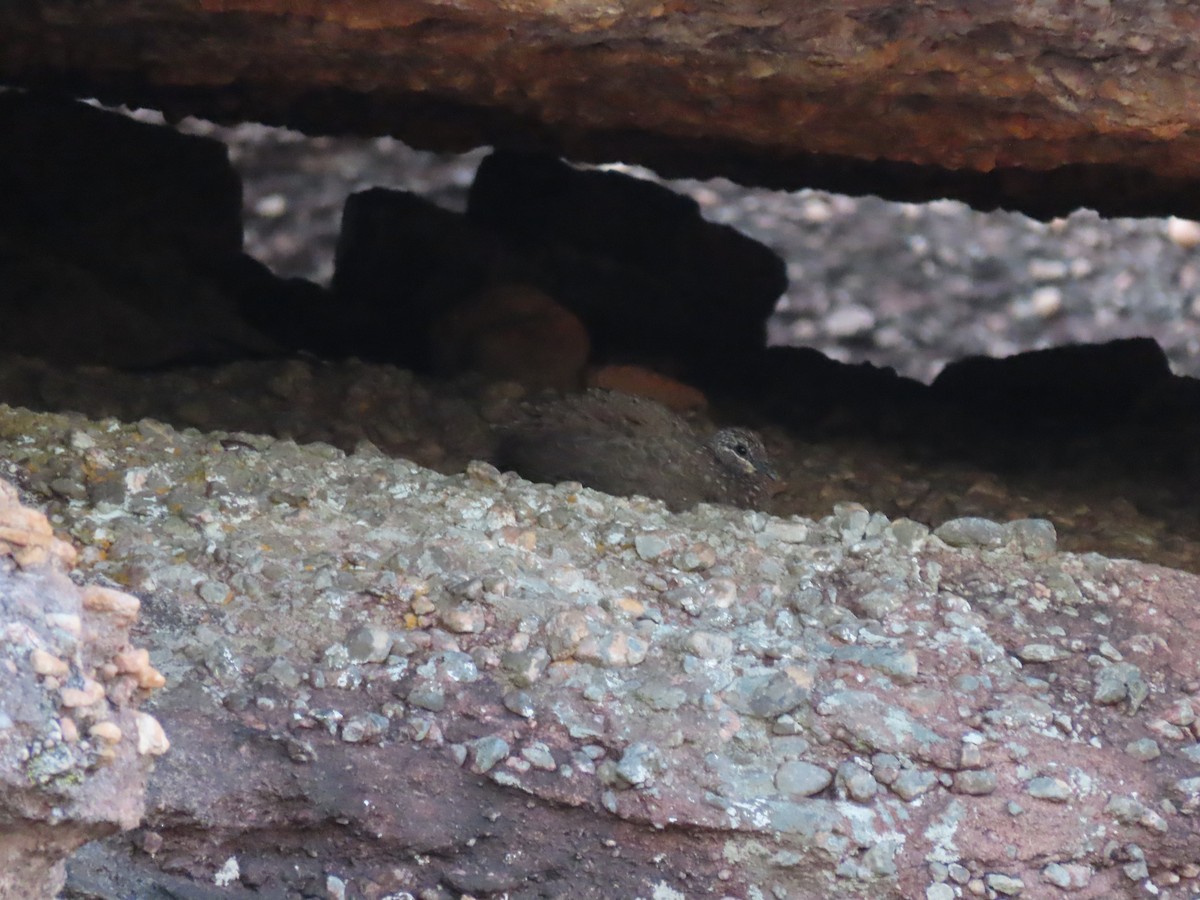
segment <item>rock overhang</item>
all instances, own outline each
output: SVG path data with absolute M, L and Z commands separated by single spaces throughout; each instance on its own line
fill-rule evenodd
M 1046 218 L 1086 205 L 1109 215 L 1198 215 L 1186 189 L 1200 171 L 1200 113 L 1188 101 L 1200 86 L 1200 51 L 1190 39 L 1200 13 L 1170 4 L 1082 4 L 1051 13 L 1030 0 L 993 9 L 940 2 L 916 7 L 887 0 L 854 4 L 773 2 L 484 4 L 215 0 L 154 9 L 125 1 L 45 15 L 37 4 L 0 13 L 9 40 L 0 49 L 0 80 L 227 121 L 254 120 L 319 133 L 393 134 L 423 149 L 462 150 L 483 144 L 550 150 L 580 161 L 642 162 L 666 175 L 727 176 L 744 183 L 783 188 L 816 187 L 909 200 L 954 196 L 981 208 L 1006 207 Z

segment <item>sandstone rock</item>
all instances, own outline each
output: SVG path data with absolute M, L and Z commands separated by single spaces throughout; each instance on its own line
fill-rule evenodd
M 992 6 L 874 0 L 861 4 L 737 0 L 698 7 L 475 5 L 360 0 L 330 6 L 284 0 L 217 0 L 147 12 L 134 0 L 62 8 L 49 2 L 9 5 L 1 18 L 0 81 L 51 88 L 219 119 L 282 123 L 310 133 L 395 134 L 420 147 L 454 150 L 486 144 L 531 147 L 598 162 L 640 162 L 670 173 L 704 177 L 717 175 L 788 188 L 810 186 L 914 200 L 958 195 L 986 208 L 1007 204 L 1047 217 L 1087 205 L 1112 215 L 1168 213 L 1200 219 L 1191 187 L 1200 166 L 1200 125 L 1192 99 L 1197 93 L 1196 13 L 1187 4 L 1089 3 L 1047 9 L 1035 0 Z
M 154 483 L 133 478 L 123 501 L 100 508 L 45 497 L 71 534 L 107 534 L 104 556 L 83 552 L 93 573 L 124 579 L 144 565 L 158 582 L 141 609 L 153 656 L 172 676 L 156 707 L 173 745 L 151 777 L 155 803 L 144 833 L 90 845 L 69 866 L 74 889 L 133 892 L 201 890 L 237 862 L 240 878 L 302 892 L 335 872 L 348 893 L 528 884 L 595 898 L 713 887 L 733 897 L 774 886 L 797 896 L 919 897 L 946 883 L 1002 894 L 1062 883 L 1101 897 L 1142 897 L 1149 882 L 1163 895 L 1196 877 L 1194 718 L 1197 577 L 1142 564 L 1048 550 L 1031 558 L 1017 545 L 951 548 L 933 538 L 914 546 L 887 539 L 892 526 L 853 504 L 781 544 L 768 537 L 766 515 L 711 507 L 672 517 L 635 502 L 509 480 L 443 476 L 369 452 L 345 456 L 277 440 L 256 452 L 214 452 L 211 437 L 143 426 L 94 425 L 73 417 L 74 453 L 121 453 L 128 471 L 159 470 L 175 488 L 160 520 L 171 541 L 147 542 L 141 502 Z M 20 445 L 27 466 L 46 467 L 63 445 L 27 438 L 66 432 L 68 419 L 0 410 L 0 456 Z M 1126 696 L 1137 683 L 1153 689 L 1113 706 L 1090 699 L 1097 666 L 1084 651 L 1018 661 L 1032 644 L 1119 652 Z M 674 534 L 680 547 L 711 547 L 712 565 L 692 570 L 635 547 L 636 534 Z M 365 627 L 403 636 L 383 660 L 351 660 L 343 642 Z M 494 540 L 485 511 L 499 504 L 518 510 L 536 545 Z M 487 629 L 449 634 L 432 612 L 463 602 L 487 606 Z M 887 589 L 898 601 L 860 620 L 836 599 L 847 584 L 860 596 Z M 152 731 L 120 720 L 118 747 L 153 746 Z M 230 581 L 233 597 L 208 597 L 190 588 L 199 581 Z M 259 678 L 283 659 L 307 677 L 296 681 Z M 723 601 L 686 607 L 669 601 L 680 588 Z M 888 653 L 913 661 L 902 679 L 877 663 Z M 396 863 L 429 846 L 448 848 L 421 866 Z M 1076 587 L 1071 605 L 1046 601 L 1066 578 Z M 320 496 L 303 510 L 269 497 Z M 621 850 L 620 857 L 579 853 L 582 845 Z M 112 670 L 136 668 L 141 655 L 124 653 Z M 210 484 L 239 485 L 236 505 Z M 94 740 L 109 747 L 118 731 L 99 729 Z M 201 459 L 209 482 L 189 483 Z M 1159 753 L 1125 751 L 1152 740 Z
M 158 721 L 135 707 L 147 693 L 132 672 L 121 673 L 116 647 L 136 656 L 138 673 L 158 672 L 128 644 L 131 619 L 109 606 L 89 605 L 65 573 L 75 557 L 56 548 L 37 565 L 17 564 L 12 535 L 21 526 L 37 536 L 51 535 L 44 515 L 20 504 L 15 489 L 0 479 L 0 520 L 9 530 L 9 541 L 0 545 L 0 693 L 0 819 L 7 823 L 0 833 L 0 898 L 56 896 L 64 881 L 64 859 L 81 844 L 137 825 L 142 817 L 149 756 L 164 752 L 168 744 Z M 153 731 L 157 741 L 147 747 L 125 736 L 136 731 Z M 74 618 L 83 625 L 78 629 L 60 627 Z M 65 542 L 50 536 L 51 547 Z

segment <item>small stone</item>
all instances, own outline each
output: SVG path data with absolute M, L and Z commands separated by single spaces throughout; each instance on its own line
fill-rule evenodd
M 1071 886 L 1071 879 L 1070 874 L 1064 866 L 1058 863 L 1051 863 L 1042 870 L 1042 879 L 1047 882 L 1065 890 Z
M 239 880 L 241 876 L 239 863 L 235 856 L 230 856 L 214 874 L 213 879 L 215 885 L 222 888 L 226 887 Z
M 142 690 L 154 690 L 165 686 L 165 679 L 151 664 L 148 650 L 141 648 L 132 648 L 114 655 L 113 661 L 119 673 L 133 676 Z
M 83 589 L 82 598 L 83 608 L 89 611 L 110 614 L 129 621 L 136 619 L 140 608 L 140 601 L 135 597 L 120 591 L 96 585 L 89 585 Z
M 1042 519 L 1022 519 L 1009 522 L 1003 526 L 1008 542 L 1018 547 L 1027 559 L 1036 560 L 1046 559 L 1057 551 L 1057 532 L 1052 522 Z
M 1169 705 L 1164 713 L 1164 718 L 1170 723 L 1178 726 L 1185 727 L 1192 725 L 1196 720 L 1195 710 L 1190 699 L 1185 697 L 1174 701 Z
M 1200 245 L 1200 222 L 1176 217 L 1168 217 L 1166 227 L 1167 236 L 1175 244 L 1186 249 L 1191 249 Z
M 97 740 L 110 745 L 114 745 L 119 743 L 123 736 L 122 732 L 118 725 L 111 721 L 104 721 L 95 724 L 88 729 L 89 736 Z
M 29 660 L 34 672 L 40 676 L 52 676 L 61 678 L 67 676 L 70 670 L 68 663 L 41 648 L 35 648 L 30 653 Z
M 769 521 L 763 531 L 765 538 L 778 543 L 801 544 L 806 541 L 808 534 L 808 524 L 794 517 L 790 520 L 774 519 Z
M 374 713 L 366 713 L 353 716 L 346 721 L 342 728 L 341 739 L 348 743 L 379 743 L 387 733 L 389 722 L 385 716 Z
M 572 657 L 579 645 L 590 635 L 589 624 L 586 614 L 579 610 L 570 609 L 557 612 L 545 626 L 547 646 L 551 658 L 556 661 L 563 660 Z
M 62 705 L 69 708 L 73 708 L 90 706 L 103 700 L 105 696 L 105 691 L 103 685 L 91 679 L 85 678 L 81 681 L 81 687 L 64 687 L 60 689 L 59 694 Z
M 212 580 L 201 582 L 197 589 L 197 593 L 202 599 L 211 604 L 216 605 L 224 604 L 231 598 L 232 592 L 228 586 L 221 582 Z
M 508 742 L 496 735 L 490 735 L 466 743 L 471 752 L 472 760 L 471 771 L 479 774 L 483 774 L 489 771 L 502 759 L 508 755 L 510 748 Z
M 848 604 L 855 613 L 865 618 L 881 620 L 900 607 L 905 599 L 903 595 L 894 590 L 884 589 L 876 589 L 851 600 Z
M 423 683 L 413 687 L 405 698 L 410 705 L 433 712 L 440 712 L 445 708 L 446 698 L 444 690 L 439 685 L 428 683 Z
M 914 800 L 932 788 L 938 781 L 935 773 L 914 769 L 909 769 L 902 772 L 898 778 L 889 786 L 892 791 L 907 802 Z
M 45 618 L 46 624 L 53 628 L 60 629 L 77 638 L 82 634 L 82 621 L 79 615 L 72 613 L 46 613 Z
M 1104 705 L 1113 705 L 1129 697 L 1131 707 L 1136 708 L 1135 701 L 1139 706 L 1141 702 L 1135 699 L 1140 696 L 1143 700 L 1148 690 L 1137 667 L 1128 663 L 1116 663 L 1103 667 L 1095 673 L 1094 681 L 1093 702 Z
M 272 680 L 283 687 L 292 688 L 298 687 L 301 682 L 301 676 L 291 661 L 283 657 L 277 657 L 266 670 L 265 675 Z
M 1126 746 L 1126 752 L 1136 760 L 1147 762 L 1151 760 L 1156 760 L 1161 755 L 1163 751 L 1159 749 L 1158 742 L 1152 738 L 1140 738 L 1137 740 L 1131 740 Z
M 1144 860 L 1140 860 L 1124 865 L 1122 870 L 1127 878 L 1132 881 L 1141 881 L 1149 877 L 1148 866 Z
M 78 727 L 73 718 L 69 716 L 63 716 L 58 721 L 59 730 L 63 741 L 68 744 L 73 744 L 77 742 L 79 738 L 79 734 Z M 0 730 L 4 727 L 0 724 Z
M 702 659 L 711 660 L 728 659 L 733 653 L 733 641 L 729 636 L 707 631 L 692 631 L 685 640 L 685 647 L 687 651 Z
M 508 691 L 503 698 L 503 703 L 506 709 L 523 718 L 533 718 L 537 711 L 531 695 L 523 690 Z
M 503 476 L 499 469 L 490 463 L 479 460 L 471 460 L 466 464 L 465 473 L 470 480 L 480 484 L 498 486 L 503 485 Z
M 966 867 L 958 863 L 950 863 L 947 868 L 948 878 L 958 884 L 966 884 L 970 879 L 970 870 Z
M 1004 525 L 981 517 L 963 517 L 947 521 L 934 530 L 934 535 L 953 547 L 968 547 L 997 548 L 1003 546 L 1007 537 Z
M 843 304 L 832 310 L 824 319 L 824 325 L 827 332 L 835 338 L 851 338 L 868 333 L 874 328 L 876 319 L 874 314 L 868 307 L 856 304 Z
M 643 742 L 635 742 L 627 747 L 615 767 L 615 773 L 622 781 L 631 786 L 645 786 L 650 782 L 654 774 L 662 767 L 661 755 L 654 745 Z
M 637 535 L 634 539 L 634 548 L 640 558 L 647 561 L 653 561 L 665 555 L 670 549 L 670 543 L 657 533 L 645 533 Z
M 1040 776 L 1032 779 L 1027 783 L 1026 790 L 1029 795 L 1036 798 L 1056 802 L 1065 802 L 1071 798 L 1072 792 L 1070 785 L 1061 779 L 1045 776 Z
M 1063 294 L 1061 289 L 1055 286 L 1046 285 L 1037 288 L 1030 294 L 1027 306 L 1028 311 L 1034 316 L 1043 319 L 1051 318 L 1061 312 L 1063 303 Z
M 645 641 L 633 634 L 620 630 L 614 630 L 595 638 L 589 638 L 582 642 L 575 651 L 575 655 L 578 660 L 607 668 L 619 668 L 639 665 L 645 658 L 649 648 Z
M 928 886 L 925 892 L 926 900 L 954 900 L 955 896 L 955 891 L 950 885 L 943 883 Z
M 535 768 L 546 771 L 553 771 L 558 767 L 548 746 L 541 741 L 532 743 L 521 751 L 521 756 L 525 759 Z
M 993 793 L 996 789 L 998 781 L 995 771 L 983 769 L 984 770 L 968 770 L 955 773 L 953 777 L 954 789 L 959 793 L 971 795 L 985 795 Z
M 878 791 L 878 784 L 873 776 L 859 765 L 853 762 L 847 762 L 838 767 L 836 778 L 836 785 L 852 800 L 865 803 L 872 799 Z
M 749 705 L 751 713 L 764 718 L 773 718 L 791 712 L 807 701 L 810 692 L 808 683 L 797 679 L 790 671 L 781 671 L 773 675 L 768 682 L 757 689 L 750 697 Z
M 997 893 L 1007 896 L 1020 896 L 1025 886 L 1021 879 L 998 873 L 990 873 L 985 876 L 985 882 L 986 886 Z
M 803 761 L 789 761 L 779 765 L 774 779 L 776 788 L 782 793 L 803 796 L 812 796 L 825 790 L 832 782 L 834 776 L 823 767 Z
M 1047 663 L 1069 658 L 1072 653 L 1068 650 L 1051 644 L 1039 643 L 1031 643 L 1023 646 L 1016 651 L 1016 655 L 1024 662 L 1031 663 Z
M 474 605 L 468 605 L 464 604 L 450 609 L 441 614 L 441 620 L 446 629 L 453 633 L 460 634 L 479 634 L 486 630 L 486 610 Z
M 345 644 L 350 661 L 357 663 L 377 663 L 385 661 L 390 653 L 393 643 L 392 635 L 387 629 L 373 626 L 368 626 L 359 629 L 349 636 Z
M 886 753 L 877 753 L 872 756 L 872 773 L 877 782 L 886 785 L 890 785 L 894 783 L 901 773 L 900 761 L 896 756 Z
M 169 749 L 170 744 L 160 723 L 150 714 L 143 712 L 139 712 L 134 715 L 137 734 L 137 751 L 139 755 L 161 755 Z
M 550 658 L 545 649 L 539 647 L 520 651 L 504 653 L 501 657 L 501 666 L 508 674 L 513 684 L 520 688 L 528 687 L 537 682 L 542 676 L 549 662 Z
M 893 536 L 900 547 L 912 551 L 917 551 L 923 547 L 930 532 L 929 526 L 906 518 L 898 518 L 888 526 L 889 533 Z
M 687 548 L 677 559 L 678 566 L 685 571 L 700 571 L 710 568 L 716 564 L 717 558 L 715 550 L 709 545 L 701 543 L 696 543 Z

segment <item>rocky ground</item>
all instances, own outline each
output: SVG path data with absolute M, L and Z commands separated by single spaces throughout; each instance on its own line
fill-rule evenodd
M 68 896 L 93 900 L 133 896 L 482 897 L 881 897 L 1192 897 L 1196 881 L 1197 739 L 1196 576 L 1059 550 L 1049 522 L 957 519 L 935 530 L 847 503 L 818 522 L 712 506 L 672 516 L 659 501 L 615 498 L 570 485 L 532 485 L 480 463 L 447 477 L 365 447 L 348 457 L 326 445 L 26 412 L 0 407 L 0 470 L 80 548 L 81 570 L 142 597 L 139 633 L 168 682 L 151 707 L 173 743 L 151 776 L 143 826 L 85 848 L 68 863 Z

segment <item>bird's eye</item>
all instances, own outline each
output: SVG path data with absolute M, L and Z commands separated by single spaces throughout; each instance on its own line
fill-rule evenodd
M 734 452 L 740 456 L 746 457 L 749 453 L 748 446 L 744 443 L 738 442 L 740 443 L 735 444 L 733 448 Z

